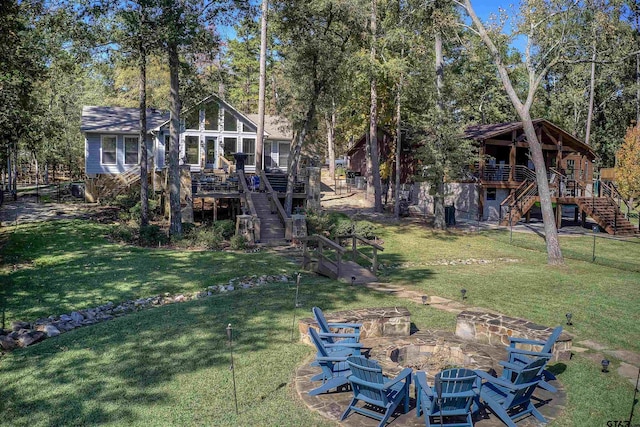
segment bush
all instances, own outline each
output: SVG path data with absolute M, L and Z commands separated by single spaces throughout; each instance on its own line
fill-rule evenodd
M 306 221 L 308 233 L 310 235 L 316 234 L 321 235 L 328 238 L 332 237 L 334 226 L 331 216 L 325 213 L 317 211 L 308 211 L 306 214 Z
M 141 228 L 140 233 L 139 239 L 142 246 L 159 246 L 167 243 L 169 239 L 167 235 L 159 226 L 155 225 L 148 225 Z
M 194 246 L 206 249 L 219 249 L 221 246 L 224 239 L 221 235 L 217 230 L 211 228 L 205 227 L 207 228 L 200 228 L 194 229 L 191 233 L 190 238 Z
M 357 221 L 355 224 L 355 233 L 367 239 L 372 239 L 379 234 L 379 230 L 376 225 L 368 221 Z
M 239 250 L 247 249 L 248 243 L 244 236 L 240 235 L 234 235 L 230 240 L 230 245 L 232 249 Z
M 129 219 L 133 220 L 139 223 L 141 218 L 141 201 L 138 201 L 135 205 L 128 209 L 129 215 Z M 149 213 L 149 219 L 152 220 L 156 218 L 159 213 L 159 202 L 154 199 L 149 199 L 149 207 L 148 205 Z
M 118 242 L 131 243 L 136 240 L 136 231 L 131 227 L 125 224 L 114 224 L 109 230 L 108 235 L 111 239 Z
M 219 220 L 214 223 L 213 227 L 217 232 L 223 239 L 228 240 L 234 236 L 235 232 L 235 225 L 234 221 L 230 220 Z

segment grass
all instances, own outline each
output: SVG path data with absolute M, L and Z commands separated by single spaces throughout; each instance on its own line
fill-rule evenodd
M 292 387 L 293 370 L 313 353 L 312 348 L 291 340 L 295 286 L 291 283 L 277 283 L 260 288 L 216 295 L 210 298 L 138 312 L 122 318 L 70 332 L 25 349 L 16 350 L 0 359 L 0 410 L 5 425 L 55 425 L 333 425 L 301 405 Z M 549 268 L 534 234 L 527 238 L 529 249 L 509 245 L 501 233 L 477 234 L 433 233 L 411 225 L 384 226 L 385 250 L 380 258 L 385 265 L 406 265 L 385 270 L 386 278 L 432 295 L 459 298 L 460 287 L 468 289 L 468 304 L 491 308 L 513 316 L 522 316 L 546 325 L 562 324 L 567 310 L 574 314 L 576 340 L 591 339 L 618 348 L 638 351 L 640 273 L 569 259 L 565 267 Z M 294 267 L 287 260 L 265 253 L 188 252 L 131 248 L 108 243 L 104 238 L 105 226 L 78 221 L 23 225 L 16 230 L 3 230 L 1 290 L 10 296 L 10 316 L 28 319 L 92 306 L 99 302 L 167 292 L 195 291 L 239 275 L 263 272 L 294 272 Z M 611 374 L 603 375 L 589 353 L 554 366 L 568 393 L 567 409 L 552 426 L 606 425 L 607 420 L 628 419 L 634 388 L 614 372 L 618 362 L 614 360 Z M 400 305 L 408 307 L 417 328 L 455 329 L 455 315 L 357 287 L 353 287 L 304 274 L 300 291 L 301 308 L 295 311 L 296 319 L 307 315 L 315 304 L 328 311 L 367 307 Z M 234 352 L 240 415 L 235 414 L 225 326 L 231 322 L 235 332 Z M 432 265 L 441 259 L 481 259 L 514 258 L 520 262 L 462 265 Z

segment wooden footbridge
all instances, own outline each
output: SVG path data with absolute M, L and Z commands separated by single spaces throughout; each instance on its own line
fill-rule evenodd
M 378 261 L 377 257 L 378 251 L 384 251 L 383 247 L 376 243 L 353 233 L 347 236 L 339 236 L 335 242 L 323 236 L 315 235 L 298 238 L 303 244 L 303 268 L 334 279 L 353 284 L 360 284 L 376 282 L 377 278 Z M 366 268 L 356 262 L 361 259 L 370 264 L 370 268 Z M 343 247 L 340 243 L 349 239 L 352 248 Z M 364 252 L 371 252 L 371 257 Z

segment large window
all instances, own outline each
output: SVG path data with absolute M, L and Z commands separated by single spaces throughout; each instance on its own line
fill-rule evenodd
M 243 153 L 247 154 L 248 156 L 246 161 L 246 165 L 255 165 L 255 138 L 242 138 L 242 147 Z
M 237 131 L 237 121 L 234 115 L 226 110 L 224 112 L 224 131 L 233 131 L 233 132 Z
M 272 149 L 272 143 L 265 140 L 264 145 L 263 151 L 264 157 L 264 167 L 267 168 L 273 168 L 277 167 L 277 164 L 273 158 L 271 153 Z
M 124 140 L 125 154 L 125 164 L 130 165 L 139 163 L 139 138 L 135 137 L 125 136 Z
M 281 170 L 288 170 L 289 162 L 290 146 L 288 142 L 284 143 L 280 143 L 279 146 L 279 157 L 278 164 Z
M 211 102 L 205 105 L 205 130 L 218 130 L 219 110 L 219 105 L 215 102 Z
M 103 136 L 101 140 L 101 164 L 116 164 L 116 145 L 116 136 Z
M 224 157 L 228 160 L 233 161 L 234 159 L 233 154 L 236 154 L 237 138 L 230 138 L 228 137 L 223 139 L 224 145 Z
M 196 109 L 195 111 L 192 111 L 186 114 L 185 119 L 185 129 L 195 130 L 199 130 L 200 129 L 199 124 L 200 126 L 199 117 L 199 110 Z
M 192 165 L 199 164 L 199 136 L 185 136 L 185 147 L 186 163 Z

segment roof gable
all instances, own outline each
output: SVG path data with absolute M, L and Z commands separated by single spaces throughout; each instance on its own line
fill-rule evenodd
M 84 106 L 82 111 L 81 128 L 81 132 L 112 133 L 136 133 L 140 131 L 140 124 L 139 126 L 140 114 L 138 108 L 113 107 L 97 106 Z M 154 109 L 147 109 L 147 127 L 148 131 L 156 129 L 168 119 L 168 113 L 159 111 Z

